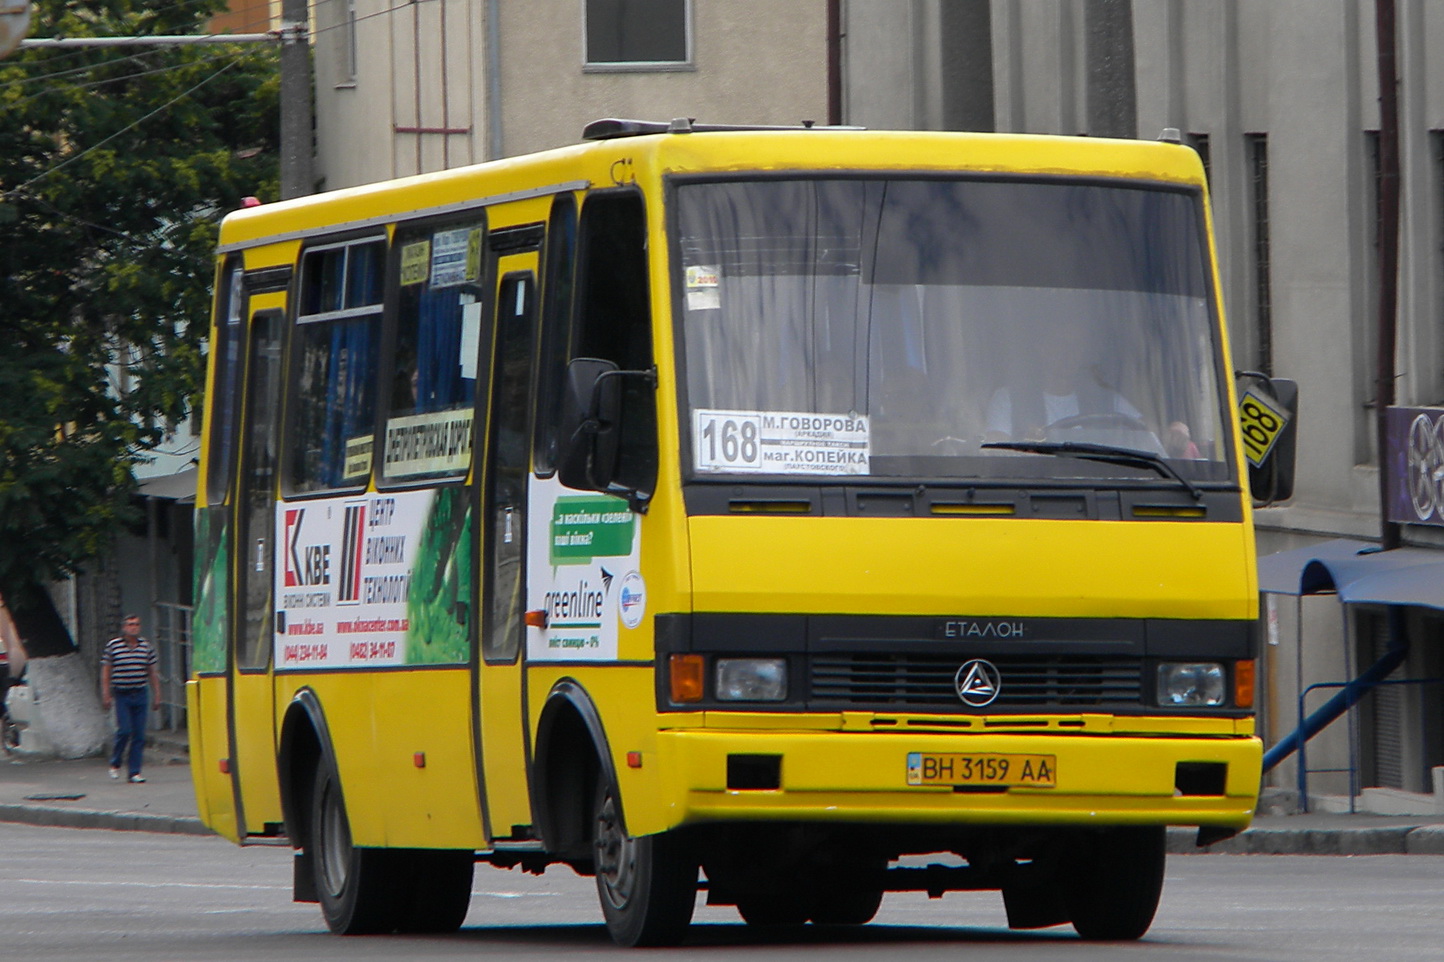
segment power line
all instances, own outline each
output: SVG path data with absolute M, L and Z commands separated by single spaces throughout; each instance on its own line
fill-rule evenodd
M 237 61 L 232 61 L 180 94 L 140 118 L 92 145 L 10 190 L 4 196 L 14 196 L 23 192 L 34 184 L 79 160 L 109 142 L 134 129 L 146 121 L 162 112 L 237 65 Z

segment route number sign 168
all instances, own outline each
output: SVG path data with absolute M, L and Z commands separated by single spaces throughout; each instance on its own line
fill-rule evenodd
M 1256 467 L 1263 465 L 1289 421 L 1289 414 L 1274 401 L 1250 388 L 1240 397 L 1238 414 L 1245 454 L 1249 463 Z
M 762 468 L 761 417 L 738 412 L 724 412 L 698 411 L 694 428 L 697 469 L 703 471 L 739 471 L 758 470 Z

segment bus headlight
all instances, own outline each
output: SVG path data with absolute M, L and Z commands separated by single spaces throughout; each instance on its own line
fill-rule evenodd
M 1226 696 L 1226 675 L 1223 665 L 1218 663 L 1182 662 L 1165 662 L 1158 665 L 1157 698 L 1160 705 L 1166 707 L 1212 707 L 1224 704 Z
M 721 701 L 782 701 L 787 693 L 787 660 L 780 658 L 725 658 L 716 660 L 716 698 Z

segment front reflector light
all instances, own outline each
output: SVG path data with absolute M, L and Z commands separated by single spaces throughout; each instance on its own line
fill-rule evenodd
M 675 704 L 698 702 L 704 698 L 704 657 L 699 654 L 672 654 L 669 661 L 671 701 Z
M 1158 667 L 1157 699 L 1160 706 L 1188 708 L 1221 706 L 1225 703 L 1227 687 L 1224 666 L 1218 663 L 1176 662 L 1163 662 Z
M 1241 708 L 1252 708 L 1254 704 L 1256 663 L 1252 660 L 1240 660 L 1235 663 L 1234 706 Z
M 716 698 L 722 701 L 780 701 L 786 698 L 787 690 L 787 660 L 780 658 L 728 658 L 718 660 L 716 664 Z

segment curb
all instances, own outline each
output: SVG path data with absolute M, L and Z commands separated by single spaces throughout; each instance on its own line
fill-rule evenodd
M 1444 826 L 1412 826 L 1326 829 L 1251 828 L 1230 839 L 1199 849 L 1194 843 L 1196 830 L 1188 828 L 1172 828 L 1168 829 L 1167 850 L 1170 854 L 1255 854 L 1322 855 L 1444 854 Z
M 0 822 L 20 823 L 39 826 L 94 829 L 208 836 L 214 833 L 197 818 L 192 817 L 110 812 L 78 809 L 64 809 L 8 804 L 0 804 Z

